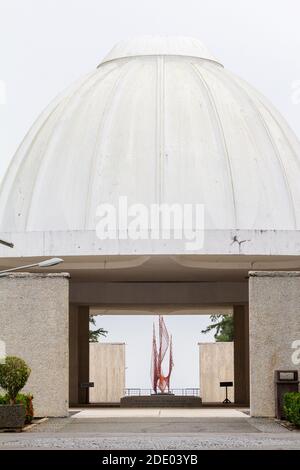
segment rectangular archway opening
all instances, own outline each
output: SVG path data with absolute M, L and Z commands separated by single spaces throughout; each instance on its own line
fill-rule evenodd
M 70 310 L 70 406 L 120 406 L 119 398 L 122 394 L 150 395 L 152 392 L 150 378 L 152 327 L 153 318 L 159 314 L 164 314 L 168 328 L 173 335 L 175 330 L 174 344 L 176 348 L 174 352 L 175 367 L 173 373 L 171 389 L 177 394 L 204 395 L 203 387 L 214 389 L 214 393 L 207 392 L 202 406 L 222 406 L 221 394 L 225 394 L 225 389 L 216 393 L 217 381 L 233 381 L 233 386 L 228 395 L 233 406 L 249 407 L 249 352 L 247 307 L 243 306 L 232 307 L 224 306 L 187 307 L 183 306 L 143 306 L 139 308 L 126 305 L 116 306 L 101 305 L 99 306 L 72 306 Z M 231 344 L 224 344 L 226 356 L 219 355 L 212 353 L 206 360 L 211 361 L 211 365 L 200 364 L 198 343 L 206 340 L 200 333 L 208 323 L 208 318 L 211 314 L 228 316 L 233 319 L 235 334 Z M 92 329 L 102 328 L 109 331 L 109 335 L 99 343 L 89 343 L 90 317 L 97 319 Z M 208 375 L 205 383 L 201 384 L 200 371 L 211 366 L 212 371 L 219 367 L 220 374 L 211 374 L 211 383 Z M 187 326 L 186 330 L 190 329 L 190 338 L 187 331 L 183 332 L 183 325 Z M 94 382 L 94 388 L 87 387 L 90 382 Z M 212 334 L 206 341 L 213 342 Z M 214 346 L 220 349 L 221 343 Z M 131 333 L 128 340 L 128 329 Z

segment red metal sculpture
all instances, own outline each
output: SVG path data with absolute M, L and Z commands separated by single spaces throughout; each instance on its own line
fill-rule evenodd
M 158 388 L 162 394 L 165 392 L 166 388 L 170 391 L 170 378 L 173 366 L 172 341 L 172 335 L 170 338 L 164 321 L 163 316 L 159 315 L 159 348 L 157 348 L 157 345 L 155 329 L 155 325 L 153 323 L 153 336 L 152 355 L 151 374 L 152 384 L 152 388 L 156 394 Z M 163 361 L 167 352 L 169 347 L 169 368 L 168 375 L 165 376 L 163 373 L 162 366 Z

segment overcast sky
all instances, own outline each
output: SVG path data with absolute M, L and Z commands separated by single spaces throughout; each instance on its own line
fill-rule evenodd
M 185 35 L 198 37 L 226 67 L 246 80 L 265 94 L 282 113 L 300 138 L 300 94 L 295 90 L 300 90 L 300 0 L 102 0 L 0 0 L 0 179 L 18 145 L 37 116 L 55 95 L 81 76 L 95 68 L 116 42 L 125 38 L 142 34 Z M 177 366 L 173 386 L 178 387 L 196 385 L 198 379 L 195 373 L 196 342 L 201 339 L 200 317 L 188 318 L 186 325 L 181 318 L 170 318 L 168 322 L 176 333 L 175 354 Z M 149 387 L 148 374 L 150 358 L 144 353 L 144 362 L 139 363 L 135 373 L 131 373 L 135 366 L 136 351 L 133 347 L 136 336 L 133 321 L 125 317 L 120 321 L 106 317 L 104 324 L 110 331 L 109 341 L 125 341 L 128 345 L 127 363 L 129 380 L 127 385 Z M 139 317 L 139 331 L 146 332 L 143 341 L 151 344 L 150 318 Z M 184 360 L 179 356 L 183 341 L 188 341 L 187 329 L 191 334 Z M 184 326 L 185 336 L 180 336 L 179 331 Z
M 131 316 L 123 315 L 121 316 L 104 316 L 96 317 L 98 325 L 109 331 L 108 335 L 104 342 L 126 342 L 126 347 L 125 351 L 126 359 L 126 386 L 130 388 L 151 388 L 150 372 L 152 345 L 152 328 L 154 317 L 157 331 L 158 333 L 158 318 L 151 315 L 144 316 L 134 315 Z M 198 341 L 208 342 L 213 340 L 212 334 L 202 335 L 201 331 L 209 322 L 209 317 L 204 315 L 196 315 L 176 316 L 167 315 L 164 317 L 167 328 L 173 339 L 173 352 L 174 366 L 171 378 L 171 387 L 176 388 L 199 388 L 199 352 Z M 164 373 L 168 373 L 168 362 L 169 356 L 167 355 L 164 367 Z
M 285 116 L 300 138 L 300 104 L 292 104 L 292 89 L 300 80 L 300 34 L 299 30 L 300 0 L 114 0 L 0 0 L 0 80 L 6 84 L 7 103 L 0 105 L 0 178 L 24 135 L 37 116 L 55 95 L 79 77 L 95 68 L 102 58 L 118 40 L 141 34 L 174 34 L 194 36 L 202 40 L 227 68 L 241 76 L 265 94 Z

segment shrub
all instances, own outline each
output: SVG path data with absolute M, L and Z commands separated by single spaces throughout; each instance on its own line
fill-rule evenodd
M 15 403 L 18 404 L 22 404 L 25 408 L 25 424 L 30 424 L 32 421 L 34 415 L 33 402 L 32 404 L 33 396 L 30 394 L 23 394 L 19 393 L 16 398 Z M 10 404 L 10 400 L 7 394 L 5 395 L 0 396 L 0 405 L 5 405 Z
M 12 404 L 16 403 L 16 398 L 21 389 L 25 386 L 31 371 L 25 362 L 21 359 L 17 357 L 12 356 L 8 356 L 5 358 L 5 362 L 0 364 L 0 387 L 6 391 L 9 398 L 10 403 Z
M 284 398 L 284 410 L 287 420 L 289 421 L 298 427 L 300 426 L 300 392 L 292 392 L 284 394 L 283 400 Z
M 34 410 L 32 400 L 33 402 L 33 397 L 30 393 L 28 394 L 23 394 L 19 393 L 16 398 L 16 403 L 21 404 L 23 404 L 25 408 L 25 416 L 26 414 L 25 424 L 29 424 L 32 422 L 34 414 Z
M 0 394 L 0 405 L 5 405 L 9 403 L 9 401 L 7 395 L 1 396 Z

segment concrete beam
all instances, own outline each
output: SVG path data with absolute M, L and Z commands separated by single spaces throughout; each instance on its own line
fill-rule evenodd
M 120 305 L 143 306 L 150 305 L 187 306 L 228 305 L 248 303 L 248 282 L 155 282 L 117 282 L 111 283 L 89 282 L 83 282 L 71 281 L 70 286 L 70 301 L 75 304 L 88 305 L 102 305 L 106 306 L 112 304 L 115 306 Z
M 132 255 L 134 246 L 134 255 L 155 255 L 159 254 L 180 255 L 194 254 L 223 255 L 276 255 L 299 256 L 299 230 L 220 230 L 205 230 L 203 247 L 194 251 L 186 251 L 186 240 L 171 239 L 167 240 L 152 240 L 150 237 L 144 240 L 137 240 L 133 241 L 129 239 L 111 239 L 101 240 L 97 238 L 95 230 L 45 231 L 15 232 L 0 232 L 0 238 L 9 240 L 15 244 L 13 249 L 0 245 L 0 257 L 8 257 L 61 256 L 112 255 Z

